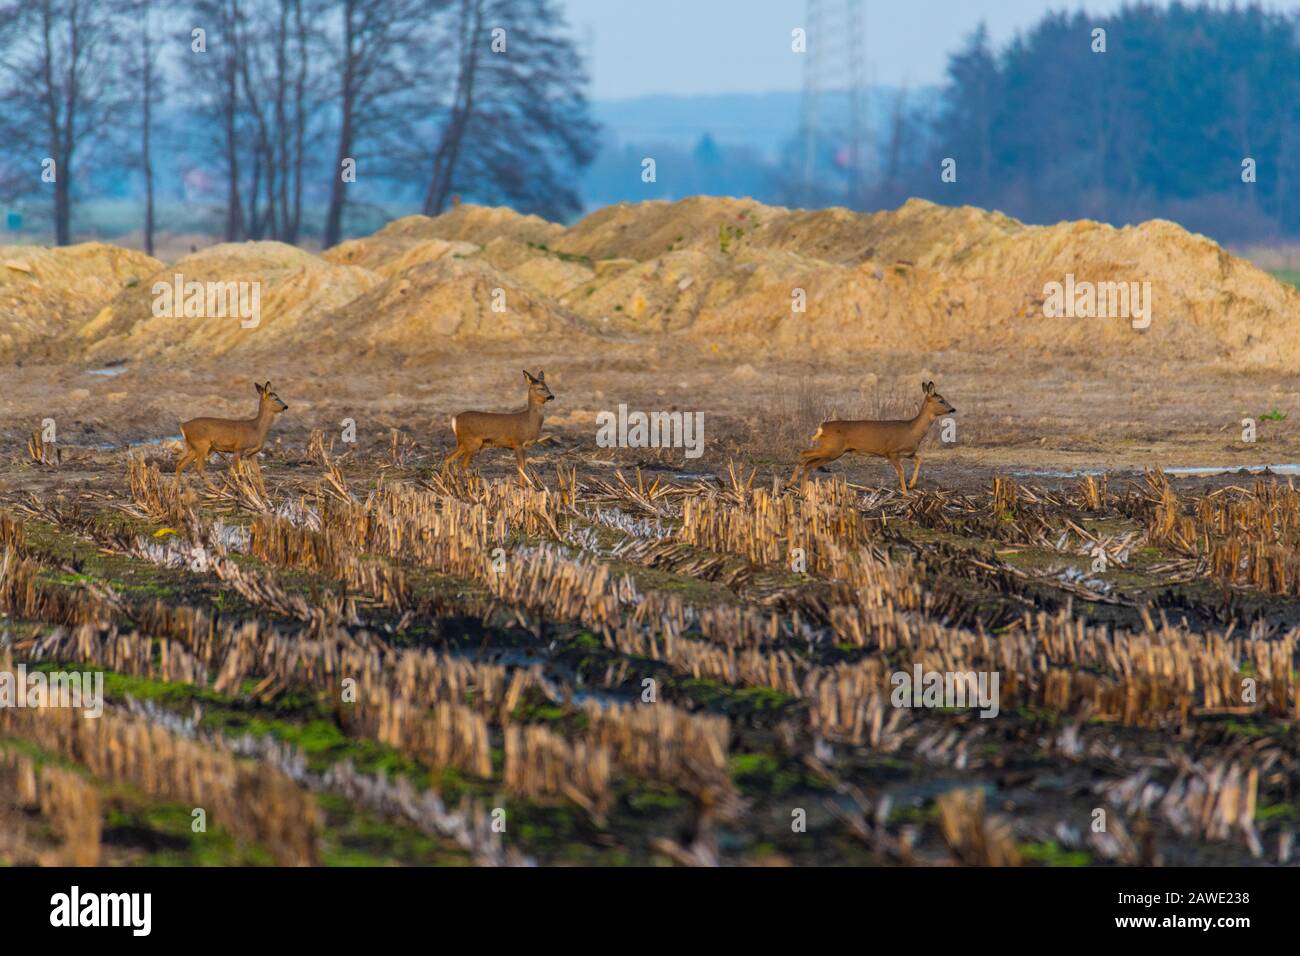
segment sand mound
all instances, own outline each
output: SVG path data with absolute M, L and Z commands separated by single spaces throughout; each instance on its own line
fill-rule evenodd
M 526 216 L 504 207 L 460 206 L 438 217 L 414 215 L 395 220 L 371 236 L 345 242 L 325 252 L 322 257 L 335 264 L 362 266 L 388 278 L 412 266 L 448 256 L 463 258 L 477 253 L 481 248 L 501 239 L 518 248 L 510 265 L 541 253 L 547 243 L 563 233 L 563 227 L 534 216 Z
M 549 243 L 555 250 L 596 260 L 619 258 L 646 260 L 682 249 L 696 249 L 719 252 L 738 246 L 743 240 L 789 211 L 776 207 L 768 207 L 751 200 L 700 196 L 674 202 L 652 201 L 636 204 L 623 203 L 606 207 L 593 213 Z
M 571 287 L 560 296 L 561 303 L 599 329 L 624 335 L 650 334 L 688 330 L 695 324 L 706 297 L 715 293 L 721 302 L 727 298 L 729 264 L 718 257 L 687 249 L 643 262 L 627 259 L 602 260 L 582 283 Z
M 980 247 L 997 238 L 1022 231 L 1027 227 L 1004 214 L 968 207 L 946 207 L 913 198 L 898 209 L 865 215 L 841 208 L 818 210 L 781 210 L 782 214 L 770 219 L 750 237 L 740 239 L 744 247 L 790 251 L 832 262 L 854 265 L 869 261 L 888 264 L 899 263 L 938 268 L 961 256 L 964 251 Z
M 347 241 L 323 253 L 322 258 L 334 264 L 359 266 L 373 271 L 382 277 L 389 277 L 420 263 L 434 261 L 448 256 L 462 258 L 476 254 L 480 247 L 472 243 L 436 239 L 418 239 L 374 236 L 367 238 Z
M 299 331 L 377 285 L 380 278 L 367 269 L 333 264 L 302 250 L 276 241 L 221 244 L 184 257 L 171 266 L 160 269 L 119 295 L 78 331 L 78 337 L 93 356 L 157 355 L 182 350 L 218 355 L 232 350 L 280 347 L 300 338 Z M 242 310 L 227 307 L 225 316 L 220 314 L 222 302 L 210 302 L 206 296 L 209 282 L 234 285 Z M 205 295 L 200 315 L 185 315 L 190 282 L 203 283 Z M 178 275 L 182 284 L 182 296 L 174 295 Z
M 750 349 L 798 347 L 855 351 L 883 348 L 1060 353 L 1083 350 L 1190 359 L 1224 359 L 1247 365 L 1285 364 L 1300 358 L 1300 340 L 1288 326 L 1300 313 L 1300 294 L 1206 239 L 1161 220 L 1119 229 L 1089 221 L 1030 227 L 999 213 L 911 200 L 898 210 L 863 215 L 842 209 L 806 211 L 765 207 L 751 201 L 698 197 L 680 202 L 614 206 L 595 213 L 553 243 L 554 249 L 595 258 L 596 276 L 563 302 L 598 328 L 646 332 L 667 331 Z M 1053 281 L 1064 285 L 1069 274 L 1079 283 L 1133 283 L 1150 294 L 1150 327 L 1135 330 L 1133 313 L 1103 318 L 1044 316 L 1044 288 Z M 804 312 L 794 307 L 798 289 L 807 298 Z
M 130 283 L 138 283 L 162 266 L 159 261 L 142 253 L 100 243 L 85 243 L 66 247 L 0 246 L 0 351 L 8 351 L 55 337 L 79 326 Z
M 505 209 L 461 206 L 440 217 L 406 216 L 372 236 L 342 244 L 319 257 L 275 242 L 214 246 L 164 269 L 148 259 L 149 274 L 122 292 L 80 330 L 78 339 L 94 353 L 161 353 L 184 347 L 218 355 L 231 349 L 312 348 L 336 340 L 358 350 L 381 347 L 414 354 L 468 344 L 544 336 L 556 340 L 593 333 L 624 341 L 674 336 L 687 348 L 751 352 L 861 354 L 883 349 L 932 352 L 948 349 L 1049 358 L 1076 355 L 1217 361 L 1231 367 L 1278 367 L 1300 361 L 1300 339 L 1290 325 L 1300 314 L 1300 294 L 1206 239 L 1162 220 L 1119 229 L 1088 221 L 1029 227 L 997 212 L 911 200 L 897 210 L 862 214 L 843 209 L 791 210 L 745 200 L 699 197 L 681 201 L 623 204 L 599 210 L 568 229 Z M 188 279 L 259 282 L 262 323 L 250 330 L 229 319 L 154 318 L 151 286 L 178 272 Z M 1044 316 L 1045 289 L 1070 277 L 1079 284 L 1134 284 L 1151 318 L 1145 329 L 1143 308 L 1104 318 Z
M 392 277 L 356 299 L 313 328 L 315 341 L 344 340 L 357 347 L 399 348 L 406 354 L 443 350 L 452 344 L 512 340 L 532 335 L 557 335 L 581 330 L 550 299 L 512 276 L 477 260 L 446 258 L 417 264 Z
M 499 236 L 539 245 L 547 245 L 564 233 L 564 227 L 532 215 L 524 215 L 506 207 L 486 207 L 471 205 L 462 205 L 436 217 L 413 215 L 394 220 L 377 233 L 375 237 L 413 239 L 440 239 L 473 243 L 482 247 Z

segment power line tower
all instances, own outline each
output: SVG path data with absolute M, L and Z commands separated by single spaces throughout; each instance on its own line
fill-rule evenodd
M 807 0 L 806 30 L 807 48 L 805 55 L 801 111 L 802 169 L 802 202 L 806 205 L 821 199 L 834 199 L 818 183 L 824 180 L 818 174 L 819 149 L 832 148 L 835 163 L 845 171 L 842 201 L 851 202 L 862 190 L 867 146 L 865 61 L 866 54 L 863 0 Z M 834 110 L 836 96 L 842 98 L 842 110 Z

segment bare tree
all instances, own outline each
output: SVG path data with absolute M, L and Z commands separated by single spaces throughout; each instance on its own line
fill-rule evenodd
M 316 19 L 309 0 L 198 0 L 195 11 L 208 29 L 207 50 L 193 61 L 192 85 L 203 110 L 213 118 L 227 178 L 225 240 L 272 238 L 296 243 L 301 233 L 305 171 L 308 164 L 309 116 L 313 108 L 315 36 L 310 24 Z
M 580 200 L 571 186 L 573 169 L 588 164 L 594 154 L 595 125 L 589 118 L 584 91 L 585 71 L 562 17 L 551 0 L 461 0 L 447 39 L 456 55 L 456 78 L 451 100 L 444 107 L 431 154 L 423 210 L 427 216 L 444 211 L 453 193 L 465 193 L 515 204 L 525 210 L 560 219 L 580 208 Z
M 915 193 L 921 184 L 920 180 L 929 171 L 920 169 L 913 159 L 927 151 L 926 130 L 930 120 L 916 105 L 908 88 L 903 86 L 897 89 L 891 102 L 887 130 L 881 150 L 878 179 L 871 189 L 865 190 L 857 202 L 856 208 L 876 208 L 896 206 Z
M 241 186 L 243 133 L 240 100 L 240 61 L 242 52 L 236 40 L 236 25 L 242 15 L 240 0 L 195 0 L 194 11 L 195 30 L 203 33 L 192 41 L 190 54 L 181 61 L 182 76 L 187 77 L 192 99 L 200 111 L 211 119 L 216 150 L 222 159 L 226 188 L 223 233 L 223 241 L 230 242 L 243 238 L 245 231 Z
M 381 142 L 409 138 L 414 110 L 411 100 L 420 72 L 419 56 L 429 51 L 422 44 L 430 14 L 446 5 L 446 0 L 333 0 L 332 6 L 339 22 L 331 25 L 330 44 L 333 50 L 333 68 L 338 84 L 331 97 L 337 113 L 337 142 L 323 242 L 327 248 L 340 242 L 348 188 L 343 176 L 344 162 L 359 160 L 359 153 L 373 151 Z
M 94 142 L 102 142 L 121 117 L 123 90 L 115 69 L 118 23 L 112 6 L 89 0 L 8 0 L 0 6 L 0 100 L 4 101 L 3 141 L 0 146 L 20 169 L 20 188 L 28 193 L 44 182 L 52 186 L 55 242 L 61 246 L 71 242 L 72 188 L 78 161 Z
M 137 161 L 144 183 L 143 243 L 145 251 L 150 255 L 154 255 L 156 222 L 153 147 L 155 112 L 159 104 L 158 69 L 159 48 L 155 13 L 168 0 L 127 0 L 125 7 L 126 19 L 134 32 L 129 50 L 132 59 L 127 70 L 127 77 L 135 91 L 134 95 L 139 141 Z
M 252 136 L 250 181 L 246 196 L 245 221 L 249 238 L 273 238 L 296 243 L 301 226 L 302 182 L 304 172 L 310 37 L 304 12 L 304 0 L 266 0 L 249 4 L 245 15 L 236 21 L 236 41 L 239 46 L 239 102 L 249 119 Z

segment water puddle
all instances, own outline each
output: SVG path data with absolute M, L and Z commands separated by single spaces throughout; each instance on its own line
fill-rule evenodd
M 88 446 L 97 451 L 118 451 L 124 449 L 131 449 L 155 447 L 161 446 L 169 442 L 183 442 L 183 436 L 179 433 L 173 435 L 147 439 L 127 443 L 115 442 L 104 442 Z
M 1278 476 L 1300 475 L 1300 463 L 1275 463 L 1269 464 L 1215 466 L 1190 466 L 1166 467 L 1161 470 L 1167 475 L 1185 477 L 1200 477 L 1230 475 L 1241 473 L 1258 474 L 1270 473 Z M 1076 478 L 1086 476 L 1101 476 L 1107 472 L 1103 469 L 1081 469 L 1060 470 L 1046 469 L 1027 469 L 1013 470 L 1010 475 L 1017 477 Z M 1134 469 L 1116 469 L 1116 471 L 1131 471 Z
M 1075 469 L 1063 470 L 1041 469 L 1020 469 L 1009 472 L 1014 477 L 1076 478 L 1089 475 L 1100 476 L 1106 472 L 1102 469 Z
M 1165 473 L 1173 475 L 1198 476 L 1225 475 L 1235 474 L 1243 471 L 1252 474 L 1258 474 L 1268 472 L 1277 475 L 1300 475 L 1300 463 L 1279 463 L 1271 464 L 1236 466 L 1197 466 L 1164 468 Z

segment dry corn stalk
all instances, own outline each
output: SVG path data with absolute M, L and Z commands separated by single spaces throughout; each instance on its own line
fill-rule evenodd
M 985 794 L 981 788 L 951 790 L 937 799 L 941 832 L 956 860 L 961 864 L 975 866 L 1018 866 L 1021 862 L 1010 825 L 1005 819 L 985 815 Z

